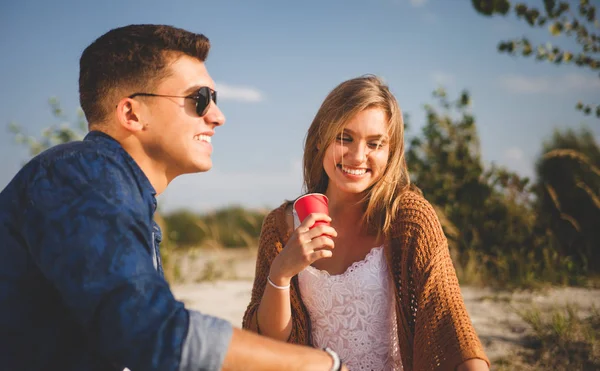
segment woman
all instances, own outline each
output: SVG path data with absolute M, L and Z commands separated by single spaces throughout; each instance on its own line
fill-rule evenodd
M 402 113 L 395 98 L 381 80 L 373 76 L 365 76 L 343 82 L 326 97 L 308 131 L 303 161 L 305 189 L 309 193 L 323 193 L 329 198 L 329 215 L 313 213 L 300 224 L 295 216 L 291 202 L 286 202 L 268 214 L 262 226 L 252 298 L 243 319 L 243 327 L 283 341 L 330 348 L 337 352 L 350 370 L 488 370 L 489 362 L 466 312 L 444 234 L 433 208 L 411 184 L 405 161 Z M 331 223 L 312 227 L 319 220 Z

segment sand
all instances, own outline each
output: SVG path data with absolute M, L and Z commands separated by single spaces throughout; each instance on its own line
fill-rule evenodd
M 490 289 L 462 286 L 461 290 L 469 315 L 490 359 L 495 359 L 509 355 L 521 346 L 525 336 L 530 330 L 517 312 L 531 308 L 537 308 L 544 311 L 569 304 L 574 306 L 583 314 L 588 313 L 594 306 L 600 310 L 600 290 L 577 288 L 551 288 L 541 291 L 497 292 Z M 250 298 L 254 273 L 254 251 L 237 251 L 220 250 L 207 254 L 200 254 L 190 261 L 189 257 L 178 262 L 182 283 L 171 285 L 176 298 L 184 302 L 187 307 L 228 320 L 236 327 L 240 327 L 243 315 Z

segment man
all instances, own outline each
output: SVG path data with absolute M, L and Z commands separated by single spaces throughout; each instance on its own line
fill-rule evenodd
M 217 94 L 204 63 L 210 47 L 207 37 L 167 26 L 132 25 L 109 31 L 86 48 L 80 60 L 80 102 L 89 124 L 90 133 L 81 141 L 57 146 L 36 157 L 19 172 L 0 195 L 0 367 L 4 370 L 167 370 L 301 370 L 329 370 L 336 361 L 335 353 L 277 342 L 234 328 L 226 321 L 188 310 L 175 299 L 163 277 L 158 246 L 161 238 L 160 229 L 153 220 L 157 196 L 176 177 L 183 174 L 207 171 L 211 168 L 212 135 L 226 120 L 216 103 Z

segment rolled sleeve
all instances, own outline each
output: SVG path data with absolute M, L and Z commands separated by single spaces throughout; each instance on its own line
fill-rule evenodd
M 189 329 L 183 346 L 180 366 L 179 371 L 220 370 L 232 337 L 233 329 L 231 324 L 225 320 L 200 313 L 196 311 L 189 310 Z

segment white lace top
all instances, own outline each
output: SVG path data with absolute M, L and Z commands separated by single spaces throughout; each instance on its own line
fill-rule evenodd
M 326 272 L 309 266 L 298 274 L 301 297 L 309 312 L 312 328 L 312 340 L 315 347 L 329 347 L 337 352 L 350 371 L 376 370 L 377 371 L 402 370 L 397 334 L 396 317 L 394 307 L 393 289 L 389 279 L 387 266 L 383 252 L 383 246 L 372 248 L 363 261 L 355 263 L 342 274 L 333 276 Z

